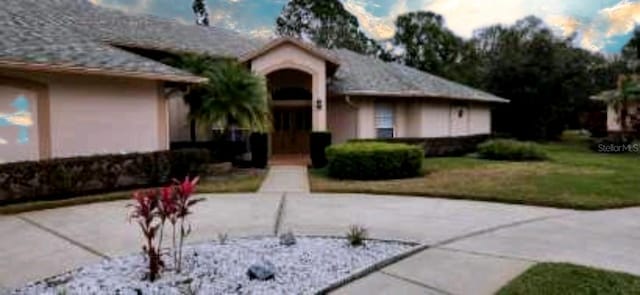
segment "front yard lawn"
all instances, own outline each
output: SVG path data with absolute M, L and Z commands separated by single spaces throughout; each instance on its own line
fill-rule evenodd
M 502 288 L 497 294 L 500 295 L 569 295 L 573 294 L 577 295 L 586 294 L 594 295 L 623 294 L 640 294 L 640 277 L 618 272 L 613 272 L 585 267 L 568 264 L 548 263 L 543 263 L 534 266 Z
M 311 189 L 315 192 L 364 193 L 426 196 L 480 200 L 581 209 L 596 209 L 613 208 L 640 205 L 640 154 L 599 154 L 589 150 L 586 140 L 573 138 L 567 141 L 542 145 L 543 149 L 549 154 L 550 160 L 543 162 L 514 162 L 483 160 L 472 157 L 428 158 L 424 162 L 425 176 L 409 179 L 378 181 L 345 181 L 330 179 L 326 174 L 326 170 L 313 170 L 310 175 Z
M 227 193 L 256 192 L 259 188 L 263 180 L 265 175 L 263 171 L 255 171 L 234 172 L 230 175 L 222 177 L 205 179 L 201 180 L 195 192 L 202 194 L 217 193 Z M 0 215 L 15 214 L 31 211 L 48 209 L 101 202 L 105 202 L 130 199 L 135 190 L 128 190 L 116 192 L 58 200 L 44 201 L 36 201 L 3 206 L 0 206 Z

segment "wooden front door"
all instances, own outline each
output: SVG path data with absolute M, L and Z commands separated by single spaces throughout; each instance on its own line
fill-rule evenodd
M 309 154 L 309 139 L 312 121 L 311 106 L 303 106 L 301 107 L 275 107 L 273 110 L 273 119 L 274 129 L 271 140 L 272 144 L 272 154 Z

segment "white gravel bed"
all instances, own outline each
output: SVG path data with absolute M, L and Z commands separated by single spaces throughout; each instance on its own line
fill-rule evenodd
M 366 246 L 354 248 L 348 245 L 346 239 L 298 237 L 296 245 L 289 247 L 280 245 L 278 238 L 232 239 L 223 244 L 214 242 L 190 246 L 185 246 L 183 270 L 181 274 L 176 274 L 170 270 L 165 270 L 160 278 L 153 283 L 143 280 L 146 270 L 146 262 L 141 254 L 107 260 L 95 265 L 89 266 L 14 290 L 12 294 L 66 294 L 137 294 L 277 294 L 310 294 L 339 279 L 343 278 L 356 270 L 369 266 L 385 258 L 393 256 L 409 249 L 411 245 L 402 243 L 375 241 L 367 241 Z M 274 280 L 265 281 L 249 280 L 247 270 L 251 265 L 265 260 L 271 262 L 276 268 Z M 164 256 L 165 263 L 170 264 L 172 259 L 168 256 Z

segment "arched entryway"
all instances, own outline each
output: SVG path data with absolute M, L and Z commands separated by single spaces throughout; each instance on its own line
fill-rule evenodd
M 271 100 L 270 104 L 272 109 L 273 123 L 273 130 L 271 136 L 271 151 L 273 155 L 301 155 L 309 153 L 309 137 L 312 130 L 313 120 L 312 112 L 313 102 L 312 88 L 313 80 L 312 75 L 305 72 L 294 69 L 280 69 L 267 75 L 268 86 L 271 96 Z
M 333 74 L 339 65 L 335 59 L 324 52 L 298 40 L 287 38 L 281 38 L 271 42 L 260 49 L 250 53 L 241 58 L 241 61 L 247 63 L 253 72 L 266 77 L 271 95 L 271 105 L 274 124 L 274 129 L 270 137 L 270 155 L 296 155 L 298 160 L 302 154 L 308 160 L 310 136 L 312 132 L 327 132 L 326 92 L 327 88 L 327 77 L 329 73 Z

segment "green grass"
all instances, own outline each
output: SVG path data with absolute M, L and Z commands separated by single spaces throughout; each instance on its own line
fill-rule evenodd
M 590 150 L 585 139 L 574 136 L 562 142 L 540 145 L 549 156 L 550 160 L 542 162 L 515 162 L 484 160 L 473 157 L 429 158 L 424 161 L 425 176 L 409 179 L 377 181 L 342 181 L 328 178 L 324 170 L 313 170 L 310 177 L 312 190 L 316 192 L 337 192 L 409 195 L 468 199 L 591 210 L 597 209 L 627 207 L 640 205 L 640 154 L 599 154 Z
M 134 190 L 126 190 L 117 192 L 95 195 L 85 196 L 59 200 L 43 201 L 37 201 L 0 206 L 0 215 L 7 215 L 40 210 L 102 202 L 106 202 L 130 199 Z M 264 178 L 264 173 L 260 172 L 253 173 L 234 175 L 217 179 L 202 180 L 198 185 L 197 189 L 197 193 L 201 194 L 218 193 L 227 193 L 254 192 L 258 190 Z
M 595 295 L 626 294 L 640 294 L 640 277 L 618 272 L 613 272 L 568 264 L 546 263 L 542 263 L 534 266 L 502 288 L 497 294 L 500 295 L 580 295 L 584 294 Z

